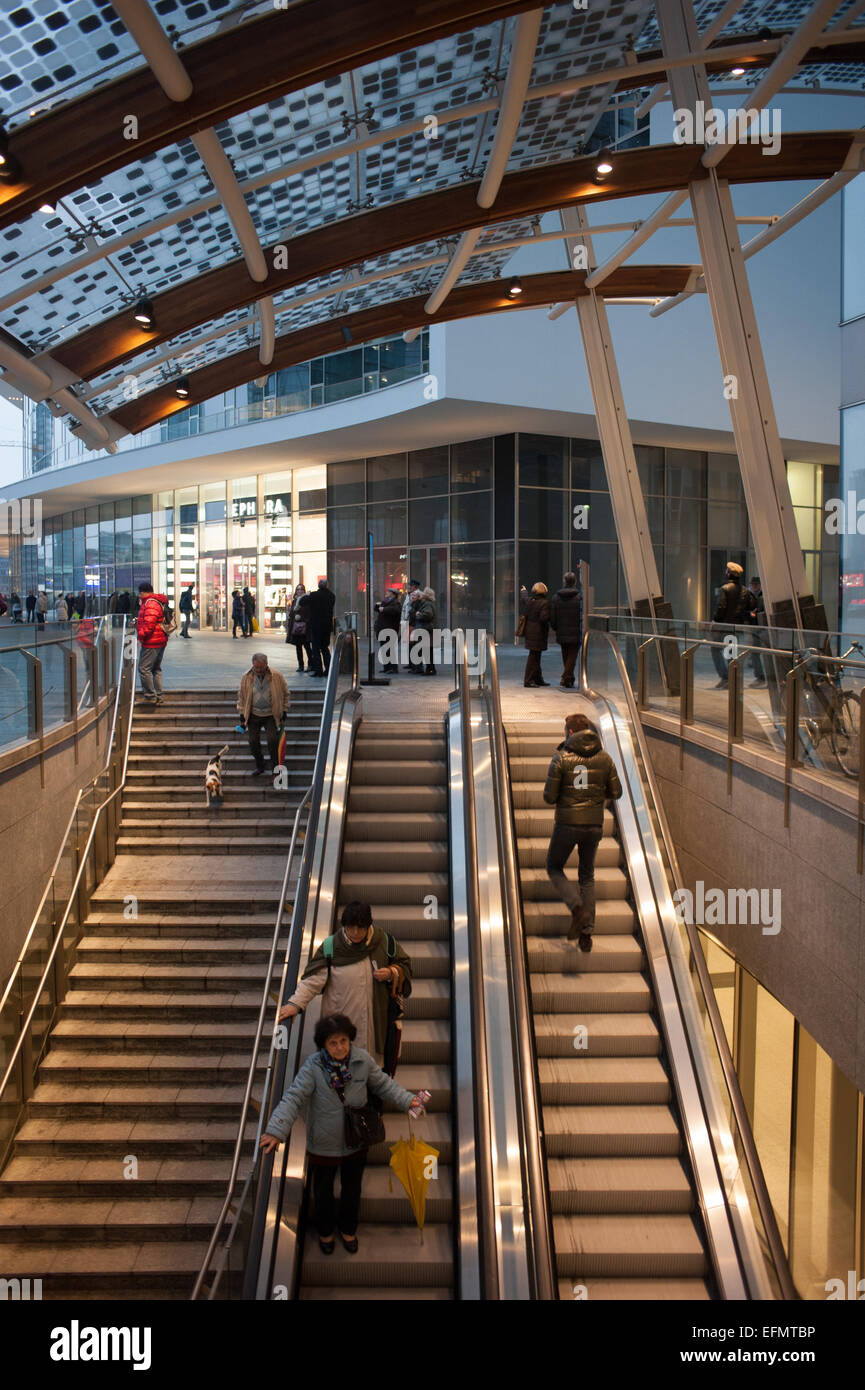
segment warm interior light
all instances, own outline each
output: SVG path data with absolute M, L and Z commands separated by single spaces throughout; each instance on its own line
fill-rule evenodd
M 596 167 L 597 174 L 604 176 L 610 174 L 612 171 L 613 167 L 608 157 L 602 157 L 599 161 Z
M 746 71 L 744 67 L 739 66 L 735 67 L 731 70 L 731 75 L 734 77 L 740 77 L 744 75 Z
M 178 380 L 175 387 L 175 392 L 178 397 L 182 399 L 186 399 L 189 397 L 190 393 L 188 378 L 184 377 Z
M 509 298 L 514 299 L 521 295 L 522 289 L 521 280 L 517 277 L 512 277 L 509 284 L 508 293 Z
M 135 321 L 144 327 L 148 328 L 152 328 L 154 324 L 154 316 L 152 303 L 148 298 L 144 297 L 138 301 L 135 308 L 134 315 Z
M 55 213 L 55 206 L 46 202 L 41 205 L 38 210 L 41 214 L 52 215 Z

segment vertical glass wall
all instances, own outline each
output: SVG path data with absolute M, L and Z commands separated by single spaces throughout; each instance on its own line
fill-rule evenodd
M 715 940 L 702 930 L 700 935 L 767 1184 L 797 1290 L 803 1299 L 822 1300 L 838 1295 L 839 1284 L 848 1289 L 850 1270 L 857 1280 L 865 1276 L 865 1255 L 856 1232 L 865 1196 L 862 1151 L 865 1129 L 862 1095 L 793 1015 Z

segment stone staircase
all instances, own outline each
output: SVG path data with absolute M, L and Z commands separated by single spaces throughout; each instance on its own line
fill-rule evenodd
M 424 1087 L 433 1093 L 426 1116 L 413 1124 L 416 1136 L 439 1150 L 438 1173 L 427 1189 L 426 1220 L 422 1243 L 405 1191 L 389 1170 L 389 1145 L 409 1136 L 408 1117 L 385 1106 L 386 1142 L 371 1149 L 363 1184 L 357 1254 L 349 1255 L 337 1240 L 334 1255 L 322 1256 L 314 1229 L 308 1230 L 303 1253 L 300 1295 L 301 1300 L 448 1300 L 454 1295 L 453 1244 L 450 937 L 446 744 L 441 724 L 365 722 L 358 731 L 353 759 L 338 896 L 339 905 L 356 899 L 370 904 L 375 922 L 402 943 L 413 964 L 413 989 L 407 1003 L 397 1081 L 410 1092 Z M 425 916 L 424 904 L 432 894 L 437 900 L 437 915 Z
M 640 932 L 613 815 L 607 809 L 595 869 L 597 907 L 593 952 L 584 954 L 566 939 L 571 914 L 555 894 L 544 867 L 555 812 L 543 802 L 542 791 L 550 759 L 562 736 L 560 723 L 506 726 L 525 922 L 560 1298 L 565 1299 L 707 1299 L 710 1275 L 683 1142 L 657 1023 Z M 576 880 L 578 858 L 576 850 L 565 871 Z
M 184 1299 L 190 1293 L 225 1195 L 294 815 L 311 777 L 324 691 L 293 691 L 288 726 L 290 756 L 287 791 L 247 774 L 254 764 L 243 736 L 237 735 L 234 691 L 171 692 L 159 708 L 136 706 L 116 862 L 94 894 L 67 992 L 27 1113 L 0 1181 L 0 1259 L 5 1277 L 42 1278 L 44 1299 Z M 202 778 L 207 759 L 227 741 L 223 806 L 206 809 Z M 253 1116 L 246 1135 L 250 1154 L 256 1129 Z

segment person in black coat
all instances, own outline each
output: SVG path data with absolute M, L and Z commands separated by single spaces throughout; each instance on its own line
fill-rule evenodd
M 253 619 L 255 615 L 256 607 L 256 601 L 248 586 L 244 586 L 242 593 L 242 599 L 245 616 L 245 625 L 244 636 L 248 636 L 252 634 L 253 630 Z
M 294 591 L 290 607 L 286 617 L 286 642 L 295 646 L 299 673 L 305 670 L 303 656 L 306 652 L 307 665 L 311 672 L 312 664 L 309 624 L 308 598 L 304 584 L 298 583 Z
M 128 590 L 124 590 L 118 593 L 116 604 L 116 612 L 120 614 L 128 614 L 130 610 L 130 596 Z
M 743 581 L 743 567 L 735 562 L 729 562 L 726 568 L 725 581 L 718 594 L 718 600 L 712 621 L 725 631 L 713 634 L 712 641 L 716 642 L 723 639 L 736 624 L 746 622 L 750 615 L 751 607 L 745 598 L 746 590 Z M 713 662 L 719 678 L 716 688 L 726 688 L 728 684 L 728 666 L 721 647 L 714 645 L 710 648 Z
M 384 639 L 391 647 L 394 655 L 398 649 L 402 605 L 398 589 L 390 588 L 385 592 L 383 599 L 375 604 L 376 617 L 375 624 L 375 635 L 377 639 L 388 633 L 392 634 L 389 638 L 385 635 Z M 398 664 L 391 662 L 385 662 L 382 669 L 387 674 L 397 674 L 399 670 Z
M 582 640 L 582 610 L 581 595 L 576 585 L 576 575 L 571 571 L 563 576 L 563 586 L 553 597 L 550 604 L 550 626 L 554 631 L 562 653 L 563 669 L 560 684 L 563 688 L 573 688 L 575 681 L 574 671 Z
M 335 601 L 335 594 L 328 588 L 326 579 L 320 579 L 316 590 L 308 595 L 308 607 L 310 627 L 311 655 L 312 666 L 311 673 L 312 677 L 324 677 L 328 673 L 330 661 L 330 641 L 332 632 Z
M 550 606 L 545 585 L 541 582 L 534 584 L 526 607 L 523 634 L 524 644 L 529 653 L 524 674 L 524 686 L 547 686 L 547 682 L 543 680 L 541 672 L 541 653 L 547 648 L 550 619 Z
M 249 633 L 247 629 L 246 612 L 242 596 L 239 590 L 232 590 L 232 608 L 231 612 L 232 624 L 232 637 L 236 640 L 238 625 L 241 629 L 241 633 L 244 638 L 248 637 Z

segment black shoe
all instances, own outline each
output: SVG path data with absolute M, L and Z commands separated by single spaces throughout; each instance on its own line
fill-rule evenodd
M 728 679 L 720 679 L 713 688 L 718 689 L 728 689 Z
M 580 951 L 586 953 L 590 953 L 592 950 L 592 936 L 589 932 L 585 931 L 581 933 L 578 943 Z
M 328 1243 L 319 1235 L 319 1244 L 321 1252 L 325 1255 L 332 1255 L 335 1250 L 335 1238 L 331 1237 Z
M 571 909 L 571 927 L 568 934 L 568 940 L 576 940 L 582 933 L 588 917 L 588 912 L 585 905 L 581 904 Z
M 356 1253 L 358 1249 L 358 1240 L 356 1236 L 347 1239 L 340 1231 L 340 1239 L 345 1249 L 349 1253 Z
M 542 679 L 537 680 L 534 684 L 539 687 L 548 687 L 549 683 Z
M 264 775 L 265 770 L 263 766 L 249 771 L 248 775 L 254 777 Z

